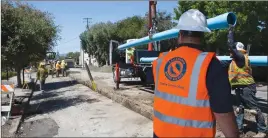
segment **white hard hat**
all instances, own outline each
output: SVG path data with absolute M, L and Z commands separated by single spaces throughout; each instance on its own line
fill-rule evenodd
M 203 13 L 196 9 L 191 9 L 185 12 L 180 16 L 178 24 L 175 28 L 181 30 L 190 31 L 207 32 L 211 32 L 209 28 L 207 28 L 207 20 Z
M 239 42 L 236 42 L 236 49 L 239 50 L 243 50 L 241 51 L 245 50 L 244 47 L 243 43 Z

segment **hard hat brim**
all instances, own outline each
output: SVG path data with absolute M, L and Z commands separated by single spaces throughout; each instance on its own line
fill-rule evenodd
M 200 26 L 187 26 L 179 25 L 173 28 L 176 29 L 188 31 L 192 31 L 205 32 L 209 32 L 210 34 L 211 30 L 209 28 Z

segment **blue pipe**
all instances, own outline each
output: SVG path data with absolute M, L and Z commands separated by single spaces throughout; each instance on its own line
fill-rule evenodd
M 141 38 L 137 40 L 127 43 L 123 44 L 118 47 L 119 50 L 123 50 L 127 48 L 139 46 L 150 43 L 151 42 L 164 40 L 172 38 L 177 38 L 179 33 L 179 29 L 171 29 L 169 30 L 154 34 L 150 39 L 149 36 Z M 213 18 L 207 19 L 208 27 L 209 29 L 214 30 L 219 29 L 223 29 L 228 28 L 228 24 L 230 24 L 235 25 L 237 19 L 235 14 L 231 12 L 229 12 L 217 16 Z
M 268 66 L 268 56 L 249 56 L 250 62 L 252 66 Z M 140 62 L 143 63 L 150 63 L 156 59 L 158 58 L 156 57 L 149 57 L 151 58 L 142 57 L 141 59 L 140 57 Z M 222 61 L 231 60 L 230 56 L 217 56 L 218 59 Z

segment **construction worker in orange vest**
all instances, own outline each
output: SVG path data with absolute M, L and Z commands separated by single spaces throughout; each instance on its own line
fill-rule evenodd
M 154 137 L 215 137 L 216 131 L 216 120 L 225 137 L 239 137 L 239 135 L 231 100 L 231 88 L 228 79 L 228 74 L 222 67 L 220 62 L 213 52 L 203 52 L 201 48 L 201 40 L 204 36 L 204 32 L 212 32 L 207 27 L 207 22 L 206 18 L 199 10 L 191 9 L 181 15 L 178 24 L 176 28 L 180 30 L 178 39 L 179 47 L 171 52 L 165 53 L 153 62 L 153 69 L 155 85 L 153 128 L 154 132 Z
M 256 84 L 252 75 L 252 71 L 248 57 L 248 53 L 245 49 L 243 43 L 234 41 L 234 26 L 230 26 L 229 28 L 228 39 L 228 44 L 227 42 L 230 52 L 230 57 L 233 59 L 230 61 L 221 61 L 222 65 L 228 70 L 229 77 L 229 81 L 233 90 L 235 90 L 235 94 L 237 105 L 236 112 L 237 116 L 236 119 L 240 133 L 243 134 L 244 128 L 243 129 L 244 117 L 244 110 L 245 106 L 252 109 L 248 111 L 253 114 L 255 117 L 257 125 L 258 134 L 253 137 L 265 137 L 267 132 L 266 124 L 265 123 L 265 119 L 262 113 L 260 108 L 258 106 L 258 102 L 255 95 L 257 91 L 256 88 Z

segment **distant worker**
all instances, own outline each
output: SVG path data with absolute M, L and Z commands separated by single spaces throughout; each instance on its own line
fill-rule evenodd
M 60 61 L 57 61 L 56 68 L 56 77 L 60 77 L 59 76 L 61 69 L 61 65 Z
M 135 48 L 127 48 L 126 51 L 127 55 L 126 59 L 127 57 L 127 63 L 133 63 L 134 61 L 134 54 Z
M 65 77 L 66 75 L 66 67 L 67 65 L 63 59 L 61 63 L 61 68 L 62 76 Z
M 41 66 L 41 64 L 45 63 L 42 61 L 40 61 L 38 65 L 38 68 L 42 67 Z
M 229 79 L 231 86 L 235 91 L 236 97 L 236 101 L 238 102 L 238 106 L 236 110 L 237 116 L 236 120 L 238 125 L 239 130 L 243 135 L 244 110 L 245 106 L 251 109 L 249 112 L 256 116 L 254 117 L 256 118 L 258 134 L 253 137 L 265 137 L 266 135 L 267 130 L 264 117 L 261 111 L 258 107 L 258 102 L 255 95 L 257 91 L 256 89 L 256 85 L 254 79 L 252 75 L 252 68 L 251 68 L 249 59 L 247 54 L 248 54 L 244 47 L 243 43 L 239 42 L 234 42 L 234 27 L 230 25 L 229 29 L 228 38 L 228 44 L 230 52 L 230 57 L 233 59 L 230 61 L 221 61 L 224 67 L 226 67 L 226 71 L 228 68 Z
M 206 18 L 199 10 L 191 9 L 181 15 L 178 24 L 176 28 L 180 30 L 178 39 L 179 47 L 173 51 L 165 53 L 153 62 L 153 68 L 155 87 L 153 127 L 154 133 L 154 137 L 215 137 L 216 129 L 216 119 L 225 137 L 239 137 L 238 130 L 232 105 L 231 101 L 231 88 L 228 79 L 228 74 L 222 67 L 214 52 L 203 52 L 202 49 L 201 42 L 204 36 L 204 32 L 212 32 L 207 27 L 207 22 Z
M 52 61 L 50 61 L 50 70 L 51 76 L 53 79 L 55 70 L 54 66 L 54 62 Z
M 48 76 L 48 71 L 45 67 L 45 63 L 43 62 L 44 63 L 40 63 L 40 67 L 38 68 L 37 75 L 37 80 L 39 80 L 40 84 L 40 91 L 44 92 L 45 88 L 45 81 Z

